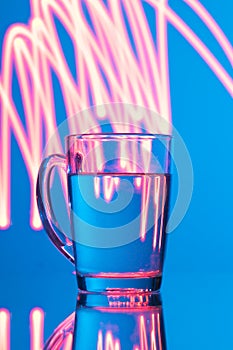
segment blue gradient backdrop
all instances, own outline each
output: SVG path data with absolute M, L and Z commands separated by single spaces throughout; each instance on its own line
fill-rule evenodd
M 169 25 L 168 32 L 171 96 L 174 125 L 183 138 L 190 153 L 194 171 L 194 189 L 191 204 L 187 214 L 175 232 L 169 235 L 162 291 L 168 350 L 216 349 L 227 350 L 233 349 L 233 305 L 232 301 L 233 287 L 233 230 L 232 215 L 233 211 L 232 160 L 233 106 L 231 97 L 206 64 L 195 51 L 173 27 Z M 47 238 L 44 231 L 34 232 L 29 226 L 29 183 L 26 169 L 16 142 L 13 136 L 12 141 L 12 222 L 10 229 L 0 231 L 0 282 L 0 307 L 8 308 L 11 313 L 11 337 L 12 349 L 29 349 L 29 311 L 37 305 L 45 310 L 45 339 L 49 336 L 57 325 L 75 309 L 76 297 L 76 283 L 72 265 L 54 248 Z M 0 3 L 0 38 L 2 43 L 7 28 L 15 22 L 27 23 L 30 13 L 29 0 L 8 0 Z M 214 39 L 181 0 L 174 0 L 169 3 L 208 44 L 228 72 L 232 75 L 232 68 Z M 232 22 L 233 4 L 232 0 L 219 1 L 215 0 L 202 0 L 202 2 L 220 25 L 231 42 L 233 42 L 233 31 Z M 64 116 L 64 109 L 58 101 L 57 107 L 58 123 L 62 121 Z M 174 173 L 173 186 L 173 199 L 176 193 L 177 178 Z M 67 45 L 67 56 L 70 49 Z M 17 87 L 14 92 L 17 97 Z M 61 93 L 57 90 L 57 97 Z

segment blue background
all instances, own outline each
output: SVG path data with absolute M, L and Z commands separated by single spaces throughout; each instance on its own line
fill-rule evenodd
M 232 205 L 233 191 L 231 178 L 233 165 L 232 157 L 233 106 L 231 97 L 207 65 L 198 54 L 173 27 L 168 25 L 168 36 L 171 95 L 173 123 L 183 138 L 190 153 L 194 171 L 194 190 L 190 207 L 183 221 L 175 231 L 169 235 L 162 291 L 168 350 L 215 349 L 233 349 L 233 305 L 232 301 L 233 289 L 233 242 Z M 11 313 L 11 337 L 12 349 L 29 349 L 29 311 L 38 305 L 45 310 L 45 340 L 58 324 L 75 309 L 77 288 L 72 266 L 49 242 L 44 231 L 33 231 L 29 226 L 29 182 L 24 163 L 16 142 L 12 137 L 12 224 L 10 229 L 0 231 L 0 279 L 1 283 L 0 296 L 0 307 L 8 308 Z M 228 72 L 232 75 L 232 68 L 214 39 L 182 1 L 174 0 L 169 2 L 172 8 L 176 10 L 205 41 Z M 9 0 L 0 4 L 0 38 L 2 43 L 7 28 L 15 22 L 27 22 L 30 15 L 29 1 Z M 219 24 L 231 42 L 233 42 L 232 18 L 233 8 L 233 1 L 202 0 L 201 1 Z M 60 123 L 64 114 L 61 109 L 57 119 Z M 175 174 L 173 184 L 174 195 L 177 181 Z

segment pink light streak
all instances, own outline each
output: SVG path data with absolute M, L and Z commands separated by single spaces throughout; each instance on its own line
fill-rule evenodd
M 117 190 L 117 186 L 114 177 L 110 176 L 105 176 L 103 179 L 103 191 L 105 198 L 106 202 L 110 202 L 114 194 L 114 192 Z
M 149 195 L 151 187 L 151 178 L 148 176 L 142 178 L 142 191 L 141 210 L 141 215 L 140 222 L 141 226 L 140 229 L 140 233 L 141 241 L 144 241 L 146 236 L 147 228 L 147 222 L 149 207 L 149 201 L 150 197 Z
M 143 350 L 148 350 L 148 342 L 147 335 L 146 331 L 145 320 L 144 316 L 141 316 L 140 319 L 139 327 L 140 327 L 139 333 L 140 335 L 140 349 Z
M 154 204 L 155 206 L 155 223 L 154 230 L 153 245 L 153 249 L 155 250 L 157 243 L 158 224 L 159 212 L 159 207 L 160 189 L 160 177 L 155 176 L 157 177 L 154 178 L 155 186 Z
M 224 86 L 231 96 L 233 96 L 233 80 L 213 54 L 195 33 L 191 29 L 170 7 L 166 6 L 164 10 L 167 19 L 184 37 L 199 54 Z M 218 41 L 226 54 L 227 51 L 227 57 L 230 56 L 231 57 L 230 61 L 232 61 L 233 52 L 233 48 L 227 38 L 216 24 L 213 19 L 210 25 L 210 19 L 212 19 L 210 15 L 206 18 L 201 11 L 201 7 L 196 6 L 194 7 L 192 2 L 187 1 L 188 4 L 192 5 L 198 15 L 201 15 L 201 19 L 204 21 L 202 22 L 208 26 L 212 33 L 214 27 L 214 36 L 218 38 Z M 161 5 L 159 0 L 148 0 L 151 4 L 151 5 L 156 7 L 159 12 Z
M 205 8 L 201 3 L 201 2 L 193 0 L 184 0 L 193 10 L 200 18 L 210 30 L 222 48 L 232 66 L 233 66 L 233 56 L 232 47 L 222 30 L 214 19 L 208 12 Z
M 90 106 L 90 93 L 94 104 L 100 104 L 112 102 L 122 102 L 138 104 L 158 112 L 167 120 L 171 122 L 171 113 L 167 44 L 167 22 L 171 23 L 201 56 L 229 93 L 233 96 L 233 83 L 232 79 L 211 51 L 180 17 L 173 11 L 166 0 L 146 0 L 156 11 L 157 48 L 155 47 L 141 1 L 110 1 L 109 8 L 99 1 L 85 1 L 96 32 L 95 36 L 84 15 L 80 1 L 50 0 L 31 0 L 31 17 L 28 25 L 16 24 L 10 27 L 5 36 L 3 45 L 2 66 L 0 77 L 0 111 L 1 115 L 0 126 L 0 147 L 5 150 L 0 154 L 0 227 L 7 228 L 11 222 L 10 184 L 11 172 L 11 135 L 15 136 L 24 160 L 30 183 L 31 209 L 30 224 L 35 229 L 41 229 L 41 224 L 36 205 L 35 188 L 38 169 L 42 155 L 43 126 L 47 141 L 56 128 L 55 96 L 53 90 L 52 71 L 56 76 L 60 86 L 67 115 L 71 116 Z M 219 26 L 199 1 L 185 0 L 214 36 L 232 65 L 233 61 L 233 48 Z M 72 76 L 54 21 L 55 15 L 62 24 L 72 41 L 75 54 L 75 62 L 77 77 Z M 91 115 L 77 125 L 70 119 L 70 132 L 82 132 L 89 129 L 105 116 L 105 110 L 101 107 L 95 121 Z M 171 132 L 148 115 L 138 119 L 138 125 L 128 131 L 138 131 L 143 124 L 149 130 L 165 133 Z M 23 124 L 13 96 L 13 72 L 15 72 L 19 85 L 24 110 L 25 124 Z M 138 59 L 131 45 L 122 13 L 121 4 L 124 8 L 135 43 Z M 119 109 L 119 114 L 115 115 L 113 122 L 135 122 L 130 115 L 122 116 Z M 101 70 L 103 71 L 109 86 L 107 86 Z M 113 125 L 114 132 L 119 127 Z
M 73 334 L 69 333 L 66 338 L 64 342 L 63 349 L 64 350 L 70 350 L 72 349 L 73 341 Z
M 40 350 L 43 348 L 44 338 L 43 333 L 44 335 L 44 311 L 39 308 L 33 308 L 30 313 L 30 350 Z M 10 322 L 11 322 L 10 318 L 10 314 L 9 310 L 5 309 L 0 309 L 0 350 L 10 350 L 10 339 L 11 335 Z
M 164 229 L 163 224 L 165 208 L 165 203 L 167 191 L 167 187 L 166 183 L 167 181 L 166 177 L 163 178 L 162 193 L 162 202 L 160 211 L 159 215 L 161 216 L 160 219 L 160 225 L 159 242 L 159 252 L 161 249 L 162 243 L 163 231 Z M 158 185 L 157 191 L 161 190 L 160 189 L 160 182 Z
M 141 188 L 141 183 L 142 183 L 141 179 L 142 181 L 141 177 L 136 177 L 135 180 L 135 184 L 134 182 L 135 187 L 140 188 Z
M 3 350 L 10 350 L 10 312 L 6 309 L 0 309 L 0 349 Z
M 30 316 L 30 349 L 33 350 L 40 350 L 43 348 L 44 338 L 44 311 L 39 308 L 35 308 L 31 311 Z
M 102 331 L 99 331 L 98 334 L 97 346 L 97 350 L 121 350 L 120 342 L 119 339 L 115 339 L 111 331 L 107 331 L 104 337 Z
M 151 318 L 150 320 L 147 320 L 145 316 L 141 315 L 138 320 L 139 334 L 139 338 L 140 346 L 136 345 L 134 345 L 133 350 L 161 350 L 163 349 L 162 342 L 160 326 L 161 327 L 160 321 L 160 317 L 159 313 L 156 314 L 156 318 L 154 313 L 152 313 Z M 150 324 L 150 330 L 147 329 L 149 324 Z M 157 341 L 156 337 L 157 335 L 158 339 Z

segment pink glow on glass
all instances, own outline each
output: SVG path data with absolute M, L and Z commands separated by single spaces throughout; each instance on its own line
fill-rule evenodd
M 141 206 L 140 225 L 140 233 L 141 241 L 143 241 L 145 240 L 146 234 L 147 228 L 146 230 L 147 222 L 149 207 L 149 200 L 150 196 L 149 196 L 151 185 L 151 178 L 149 177 L 143 177 L 142 180 L 142 197 Z
M 141 179 L 142 178 L 138 177 L 136 178 L 135 179 L 135 184 L 134 182 L 135 187 L 140 188 L 142 183 Z
M 116 185 L 113 177 L 111 176 L 105 176 L 103 179 L 103 191 L 106 202 L 110 202 L 113 196 L 116 189 Z
M 158 223 L 159 211 L 159 207 L 160 189 L 160 177 L 155 177 L 154 179 L 155 183 L 155 187 L 154 185 L 155 191 L 154 199 L 155 211 L 155 224 L 154 229 L 153 246 L 153 250 L 155 250 L 157 242 Z
M 141 316 L 140 319 L 140 327 L 139 325 L 140 331 L 140 350 L 162 350 L 162 347 L 159 347 L 159 349 L 157 349 L 156 340 L 155 323 L 155 319 L 154 321 L 155 316 L 153 313 L 151 316 L 151 330 L 150 332 L 146 331 L 146 325 L 147 323 L 144 316 Z M 160 343 L 161 345 L 161 341 L 160 339 Z M 149 335 L 149 339 L 148 337 Z M 150 347 L 149 345 L 150 343 Z
M 94 190 L 96 198 L 99 198 L 100 196 L 100 179 L 97 175 L 94 179 Z
M 66 337 L 66 338 L 64 342 L 63 348 L 61 349 L 66 350 L 70 350 L 72 349 L 73 341 L 73 334 L 69 333 Z
M 162 344 L 161 331 L 161 327 L 160 322 L 161 324 L 160 319 L 160 315 L 158 312 L 157 317 L 157 326 L 158 332 L 159 346 L 159 350 L 162 350 Z
M 163 231 L 162 233 L 163 229 L 163 225 L 162 225 L 164 217 L 164 211 L 166 195 L 167 188 L 166 183 L 167 180 L 165 176 L 163 180 L 162 198 L 162 209 L 160 215 L 161 213 L 161 219 L 160 217 L 161 222 L 160 226 L 159 243 L 159 252 L 161 249 L 162 243 Z M 159 187 L 158 192 L 160 188 L 160 183 L 159 185 Z
M 25 163 L 30 183 L 31 209 L 30 225 L 35 229 L 41 229 L 41 223 L 36 205 L 35 190 L 37 174 L 42 155 L 43 130 L 47 141 L 57 127 L 52 77 L 52 71 L 56 76 L 60 86 L 67 115 L 71 116 L 90 106 L 90 93 L 94 105 L 112 102 L 127 102 L 147 107 L 159 113 L 167 120 L 171 121 L 171 113 L 167 42 L 167 22 L 171 23 L 202 57 L 229 93 L 233 96 L 233 83 L 232 79 L 211 51 L 180 17 L 170 8 L 166 0 L 146 0 L 156 11 L 157 48 L 153 41 L 141 1 L 130 2 L 126 0 L 109 2 L 109 10 L 101 1 L 84 1 L 95 26 L 96 35 L 94 35 L 78 1 L 52 0 L 43 1 L 31 0 L 31 17 L 28 25 L 16 24 L 10 27 L 4 38 L 2 54 L 2 68 L 0 78 L 0 111 L 1 115 L 0 126 L 0 148 L 6 150 L 0 154 L 0 227 L 7 228 L 11 222 L 10 198 L 11 160 L 11 138 L 14 134 Z M 233 48 L 219 26 L 199 1 L 185 0 L 214 36 L 232 65 L 233 59 Z M 72 76 L 54 22 L 55 15 L 63 25 L 73 44 L 78 80 Z M 25 127 L 22 122 L 13 97 L 13 75 L 15 71 L 18 80 L 25 118 Z M 70 132 L 82 132 L 92 127 L 95 121 L 91 115 L 76 126 L 71 119 L 69 123 Z M 170 133 L 148 116 L 144 116 L 143 121 L 145 128 L 164 133 Z M 135 43 L 138 59 L 136 57 L 128 36 L 122 12 L 121 5 L 124 9 Z M 120 111 L 110 122 L 131 122 L 130 117 L 121 115 Z M 135 118 L 133 124 L 137 119 L 138 125 L 127 131 L 139 131 L 143 120 Z M 101 107 L 98 111 L 98 119 L 103 118 L 106 111 Z M 109 86 L 107 87 L 99 66 L 103 71 Z M 113 126 L 113 130 L 117 132 L 117 125 Z M 121 167 L 127 166 L 123 162 Z
M 31 350 L 40 350 L 43 348 L 44 338 L 44 312 L 42 309 L 38 308 L 33 308 L 30 314 L 30 340 Z
M 97 349 L 98 350 L 103 350 L 103 335 L 102 331 L 99 331 L 98 334 Z
M 127 164 L 125 160 L 123 158 L 122 160 L 121 158 L 120 163 L 122 169 L 126 169 Z
M 160 330 L 160 317 L 158 312 L 157 314 L 157 325 L 155 322 L 155 314 L 151 314 L 151 321 L 150 319 L 151 329 L 149 333 L 146 329 L 147 326 L 148 328 L 148 323 L 144 315 L 140 316 L 139 323 L 139 329 L 140 347 L 135 345 L 133 350 L 162 350 L 162 342 Z M 156 330 L 158 333 L 158 343 L 156 340 Z M 159 347 L 156 346 L 159 344 Z
M 114 177 L 114 182 L 117 188 L 119 186 L 120 182 L 120 178 L 118 177 Z
M 6 309 L 0 309 L 0 349 L 3 350 L 10 350 L 10 312 Z
M 151 337 L 151 348 L 155 350 L 157 350 L 156 341 L 155 323 L 155 316 L 156 315 L 152 314 L 152 322 Z M 160 350 L 162 350 L 162 347 L 159 347 Z M 161 343 L 161 338 L 160 340 L 160 345 Z
M 104 337 L 102 331 L 99 331 L 98 333 L 97 350 L 119 350 L 121 349 L 120 345 L 120 341 L 117 339 L 115 339 L 111 331 L 107 331 L 105 336 Z
M 148 344 L 147 335 L 146 331 L 145 320 L 144 316 L 141 316 L 140 319 L 139 327 L 140 341 L 140 349 L 143 350 L 148 350 Z
M 113 311 L 116 313 L 118 312 L 121 313 L 128 313 L 129 311 L 127 308 L 132 308 L 131 310 L 130 311 L 133 312 L 138 310 L 132 309 L 136 307 L 143 307 L 145 311 L 148 304 L 149 297 L 145 295 L 141 295 L 139 292 L 138 294 L 128 295 L 127 294 L 127 299 L 130 299 L 126 301 L 119 301 L 119 296 L 116 296 L 116 300 L 114 300 L 114 298 L 111 294 L 108 298 L 108 302 L 110 307 L 115 307 L 117 308 Z M 105 311 L 109 311 L 109 309 L 105 307 Z M 101 310 L 104 310 L 104 308 L 101 308 Z

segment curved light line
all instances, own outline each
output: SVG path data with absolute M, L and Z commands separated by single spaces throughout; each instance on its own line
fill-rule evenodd
M 166 17 L 171 24 L 176 28 L 193 47 L 200 55 L 209 66 L 220 81 L 224 86 L 231 96 L 233 96 L 233 80 L 212 53 L 206 46 L 192 30 L 170 7 L 166 7 L 164 10 L 166 14 Z M 160 9 L 160 2 L 157 0 L 147 0 L 158 9 Z
M 203 22 L 209 29 L 220 45 L 225 53 L 231 64 L 233 67 L 233 48 L 226 36 L 218 24 L 206 9 L 201 3 L 201 2 L 194 0 L 185 0 L 183 1 L 193 9 L 193 10 L 199 17 Z

